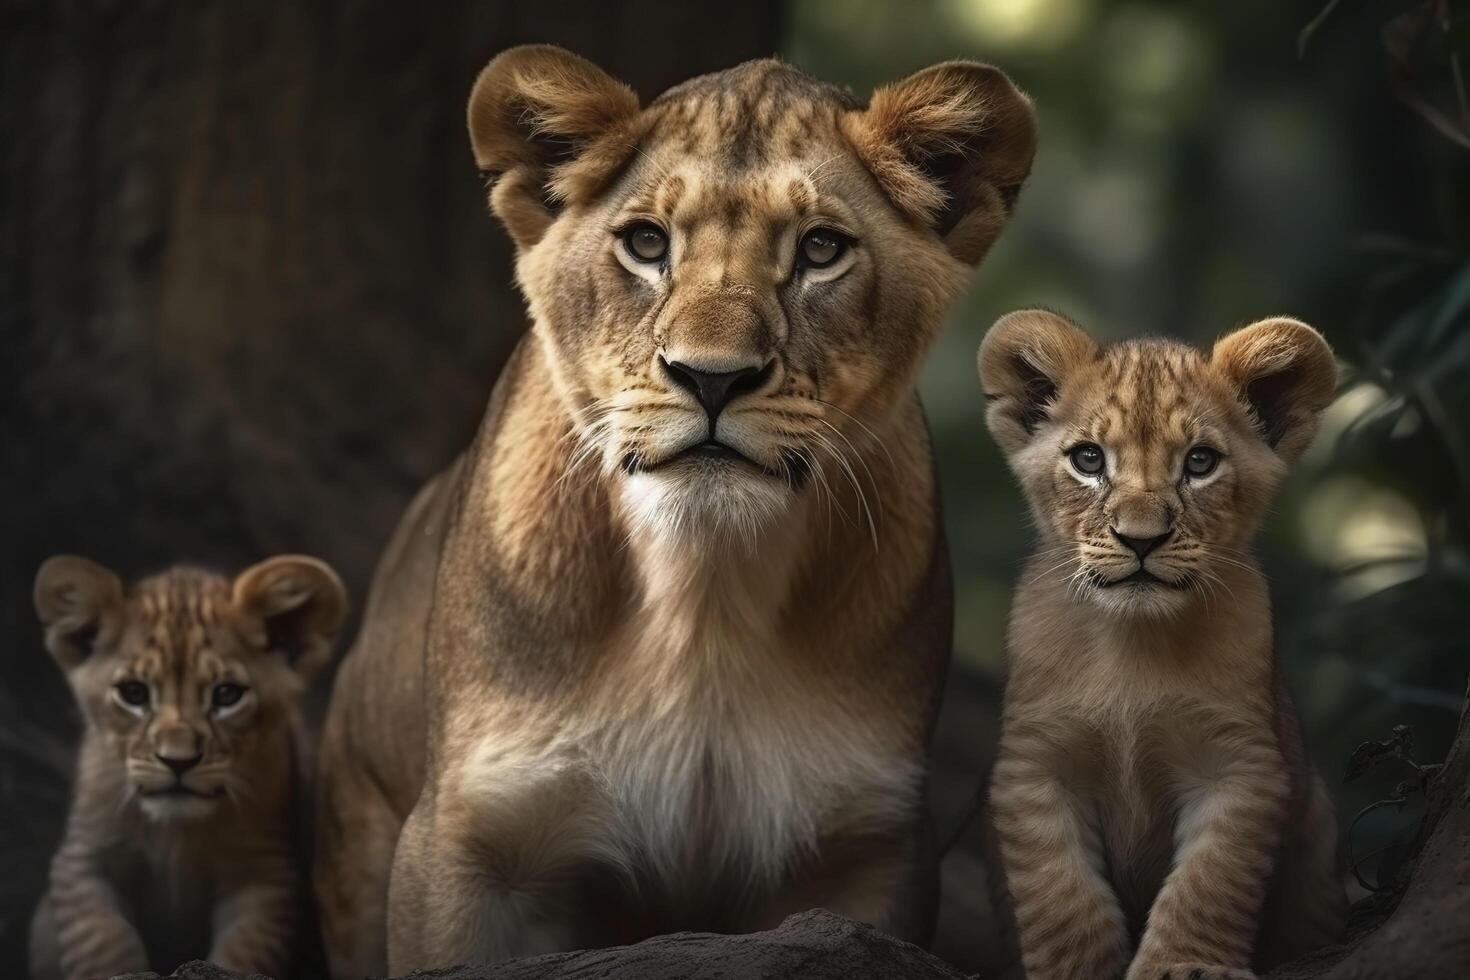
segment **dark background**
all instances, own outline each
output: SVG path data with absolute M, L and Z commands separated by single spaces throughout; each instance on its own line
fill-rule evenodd
M 1028 541 L 1020 499 L 985 431 L 972 357 L 986 326 L 1007 309 L 1037 303 L 1062 308 L 1104 337 L 1163 332 L 1205 343 L 1227 327 L 1272 313 L 1294 314 L 1323 329 L 1344 362 L 1344 391 L 1270 518 L 1260 548 L 1274 579 L 1280 651 L 1318 759 L 1348 818 L 1393 787 L 1390 774 L 1341 784 L 1351 747 L 1402 722 L 1414 725 L 1421 761 L 1442 759 L 1455 726 L 1470 660 L 1470 252 L 1470 129 L 1451 55 L 1468 61 L 1464 4 L 1343 0 L 1298 51 L 1320 4 L 1069 0 L 805 0 L 717 5 L 668 2 L 26 2 L 2 0 L 0 33 L 0 634 L 9 637 L 0 687 L 0 975 L 19 975 L 24 929 L 61 824 L 76 720 L 65 685 L 43 649 L 28 594 L 36 566 L 53 552 L 84 553 L 133 578 L 184 558 L 232 571 L 272 553 L 303 550 L 332 562 L 360 601 L 377 555 L 409 495 L 468 441 L 501 361 L 525 327 L 505 236 L 487 214 L 464 134 L 463 105 L 475 73 L 500 48 L 532 40 L 562 43 L 651 96 L 686 77 L 773 52 L 860 93 L 939 59 L 970 56 L 999 63 L 1036 99 L 1042 138 L 1037 165 L 1015 220 L 957 308 L 922 383 L 939 450 L 958 591 L 956 668 L 936 753 L 935 806 L 942 833 L 958 825 L 989 756 L 1008 591 Z M 966 965 L 985 959 L 970 916 L 978 893 L 974 832 L 946 861 L 950 957 Z M 1413 812 L 1375 812 L 1357 851 L 1389 843 Z

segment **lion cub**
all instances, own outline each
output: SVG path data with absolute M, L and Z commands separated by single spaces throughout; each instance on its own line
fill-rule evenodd
M 1002 738 L 991 787 L 993 818 L 1026 973 L 1031 980 L 1094 978 L 1201 980 L 1248 977 L 1251 963 L 1268 964 L 1332 940 L 1345 919 L 1346 899 L 1335 861 L 1336 821 L 1324 787 L 1303 754 L 1297 719 L 1275 666 L 1267 583 L 1247 548 L 1278 483 L 1309 442 L 1335 387 L 1334 357 L 1320 334 L 1294 319 L 1265 319 L 1221 338 L 1210 353 L 1158 338 L 1100 347 L 1076 325 L 1051 312 L 1028 309 L 997 321 L 980 348 L 979 365 L 989 427 L 1026 493 L 1042 542 L 1023 572 L 1010 621 Z
M 288 969 L 302 893 L 297 814 L 301 759 L 296 740 L 296 696 L 327 659 L 347 605 L 343 586 L 330 567 L 312 558 L 283 555 L 255 565 L 233 580 L 186 567 L 173 569 L 126 588 L 113 572 L 84 558 L 57 555 L 41 565 L 35 584 L 35 602 L 50 652 L 64 670 L 85 718 L 72 804 L 62 843 L 52 862 L 48 889 L 32 922 L 32 975 L 72 980 L 166 967 L 201 955 L 227 968 L 282 977 Z

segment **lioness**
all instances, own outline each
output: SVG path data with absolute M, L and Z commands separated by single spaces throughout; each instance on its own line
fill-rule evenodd
M 944 62 L 878 91 L 867 105 L 776 60 L 757 61 L 682 84 L 643 108 L 630 89 L 566 50 L 533 45 L 502 53 L 479 76 L 468 106 L 469 135 L 495 211 L 511 235 L 534 326 L 503 372 L 474 445 L 412 503 L 377 572 L 361 636 L 339 675 L 324 735 L 317 894 L 334 971 L 342 977 L 612 943 L 685 927 L 735 932 L 773 925 L 789 912 L 820 904 L 922 942 L 932 913 L 932 859 L 925 854 L 924 755 L 949 649 L 952 605 L 928 439 L 913 383 L 947 306 L 1004 225 L 1035 153 L 1031 105 L 996 68 Z
M 1208 354 L 1176 342 L 1152 338 L 1100 348 L 1080 327 L 1046 310 L 1008 314 L 987 335 L 978 358 L 990 428 L 1025 491 L 1041 538 L 1015 596 L 1007 646 L 1009 674 L 990 800 L 1026 974 L 1030 980 L 1166 980 L 1247 978 L 1251 962 L 1268 965 L 1333 940 L 1345 920 L 1346 899 L 1336 860 L 1337 829 L 1331 800 L 1304 752 L 1295 712 L 1275 666 L 1268 586 L 1248 547 L 1287 466 L 1306 448 L 1335 387 L 1335 364 L 1325 340 L 1307 325 L 1284 317 L 1263 320 L 1222 337 Z
M 57 555 L 40 567 L 35 584 L 35 602 L 50 653 L 64 670 L 86 721 L 70 813 L 60 848 L 52 860 L 48 890 L 33 918 L 30 955 L 33 977 L 78 980 L 172 966 L 201 956 L 234 970 L 286 977 L 306 903 L 298 832 L 303 759 L 298 749 L 296 695 L 327 660 L 347 602 L 336 573 L 315 558 L 282 555 L 251 567 L 233 579 L 181 566 L 125 587 L 113 572 L 84 558 Z

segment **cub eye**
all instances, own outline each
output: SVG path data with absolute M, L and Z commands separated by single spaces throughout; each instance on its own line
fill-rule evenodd
M 621 235 L 624 246 L 631 257 L 640 262 L 653 263 L 663 260 L 667 254 L 669 242 L 666 233 L 656 225 L 648 222 L 640 222 L 626 229 Z
M 223 683 L 215 686 L 212 693 L 212 706 L 216 708 L 229 707 L 239 702 L 245 692 L 246 688 L 242 685 L 230 683 Z
M 126 705 L 134 707 L 146 706 L 150 700 L 150 690 L 147 684 L 134 680 L 127 680 L 118 683 L 115 687 L 118 698 Z
M 1099 474 L 1103 471 L 1105 464 L 1105 456 L 1103 451 L 1098 445 L 1090 443 L 1083 443 L 1070 450 L 1069 457 L 1074 468 L 1080 473 L 1091 476 Z
M 1189 451 L 1185 458 L 1184 469 L 1187 475 L 1197 478 L 1203 477 L 1213 472 L 1222 457 L 1221 453 L 1207 446 L 1196 446 Z
M 806 233 L 800 241 L 797 251 L 797 265 L 802 268 L 819 269 L 830 267 L 846 254 L 852 243 L 847 236 L 827 228 L 816 228 Z

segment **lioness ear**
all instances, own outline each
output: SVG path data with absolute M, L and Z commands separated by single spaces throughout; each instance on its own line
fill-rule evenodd
M 974 62 L 956 60 L 935 65 L 875 91 L 867 109 L 851 113 L 843 121 L 849 139 L 897 208 L 934 229 L 954 256 L 967 263 L 979 263 L 1006 223 L 1025 178 L 1029 175 L 1037 144 L 1032 104 L 999 69 Z
M 536 244 L 553 221 L 558 203 L 591 195 L 633 153 L 637 142 L 632 123 L 639 113 L 639 101 L 632 89 L 584 59 L 552 45 L 525 45 L 500 53 L 482 70 L 472 90 L 467 109 L 469 135 L 478 168 L 491 180 L 490 205 L 520 250 Z
M 1263 439 L 1282 457 L 1292 461 L 1305 450 L 1315 432 L 1319 414 L 1332 400 L 1336 386 L 1336 366 L 1330 347 L 1316 330 L 1295 319 L 1276 317 L 1262 320 L 1221 337 L 1212 350 L 1212 364 L 1237 389 Z
M 70 555 L 57 555 L 45 561 L 38 571 L 34 586 L 34 604 L 45 631 L 46 648 L 64 670 L 69 672 L 80 665 L 92 652 L 98 638 L 116 628 L 119 622 L 123 598 L 123 586 L 117 575 L 103 566 L 87 559 Z
M 232 589 L 232 599 L 236 607 L 247 614 L 261 618 L 265 624 L 267 649 L 284 654 L 292 668 L 306 680 L 330 660 L 332 643 L 345 617 L 347 602 L 345 590 L 337 574 L 326 564 L 314 558 L 296 555 L 286 555 L 272 558 L 248 568 L 235 579 Z
M 982 342 L 977 359 L 982 390 L 987 401 L 987 425 L 1003 451 L 1010 455 L 1024 447 L 1046 417 L 1064 378 L 1076 368 L 1094 360 L 1098 349 L 1095 341 L 1071 320 L 1047 310 L 1033 309 L 1007 313 L 993 325 Z

